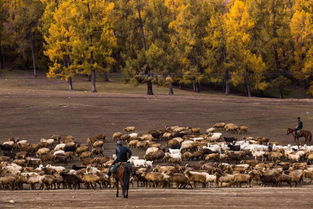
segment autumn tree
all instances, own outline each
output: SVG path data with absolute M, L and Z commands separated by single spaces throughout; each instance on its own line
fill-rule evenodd
M 213 83 L 223 83 L 224 85 L 225 95 L 228 95 L 230 90 L 230 76 L 231 66 L 228 64 L 227 59 L 226 36 L 225 23 L 224 23 L 227 11 L 228 11 L 227 4 L 226 2 L 221 0 L 212 1 L 214 7 L 214 11 L 206 28 L 207 32 L 207 36 L 203 39 L 206 46 L 206 50 L 205 50 L 203 63 L 206 68 L 205 73 L 208 80 Z
M 309 86 L 308 91 L 313 96 L 313 81 L 312 83 L 313 75 L 313 2 L 311 1 L 300 0 L 296 0 L 294 7 L 295 12 L 290 23 L 290 27 L 294 43 L 295 48 L 294 55 L 295 63 L 292 69 L 293 73 L 295 77 L 306 82 L 307 86 Z
M 9 1 L 7 24 L 11 30 L 10 37 L 13 41 L 18 55 L 20 55 L 22 59 L 27 60 L 32 60 L 33 74 L 35 76 L 37 76 L 37 62 L 38 52 L 42 44 L 42 40 L 40 32 L 38 30 L 38 26 L 39 20 L 43 12 L 43 8 L 40 0 L 16 0 L 14 1 Z
M 251 44 L 251 32 L 254 26 L 254 22 L 249 15 L 246 3 L 240 0 L 236 0 L 230 10 L 225 19 L 226 39 L 227 56 L 231 66 L 233 67 L 231 78 L 232 83 L 235 85 L 243 84 L 246 90 L 247 96 L 251 97 L 251 92 L 252 88 L 264 90 L 267 86 L 267 83 L 263 81 L 264 77 L 263 72 L 264 72 L 265 66 L 261 56 L 253 52 Z
M 205 68 L 203 64 L 204 58 L 205 48 L 204 39 L 207 35 L 207 31 L 205 29 L 208 24 L 210 17 L 212 13 L 212 6 L 209 1 L 203 0 L 197 0 L 195 1 L 187 0 L 182 2 L 178 1 L 178 3 L 173 5 L 172 2 L 168 3 L 171 7 L 177 14 L 175 18 L 170 24 L 170 28 L 174 30 L 171 36 L 171 44 L 179 62 L 179 67 L 182 73 L 181 80 L 182 83 L 192 83 L 194 92 L 200 92 L 200 84 L 204 77 L 203 75 Z
M 50 26 L 46 37 L 47 49 L 45 53 L 53 63 L 49 70 L 48 77 L 59 77 L 68 81 L 70 90 L 72 90 L 72 77 L 76 74 L 92 74 L 92 84 L 91 91 L 96 93 L 96 73 L 105 71 L 107 66 L 114 62 L 114 60 L 111 56 L 112 48 L 115 44 L 115 38 L 111 26 L 111 22 L 109 19 L 109 15 L 115 4 L 97 0 L 80 1 L 68 0 L 60 2 L 57 8 L 53 14 L 54 19 L 53 23 L 47 22 Z

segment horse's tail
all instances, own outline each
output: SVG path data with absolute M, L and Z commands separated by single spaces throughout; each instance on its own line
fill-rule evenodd
M 125 165 L 124 170 L 124 186 L 123 184 L 124 189 L 128 189 L 129 188 L 130 174 L 130 170 L 127 165 L 126 167 Z

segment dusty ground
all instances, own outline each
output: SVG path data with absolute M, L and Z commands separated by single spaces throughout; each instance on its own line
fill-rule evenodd
M 79 139 L 84 139 L 89 136 L 101 133 L 111 136 L 114 131 L 119 131 L 129 125 L 137 126 L 139 131 L 144 131 L 163 128 L 167 125 L 176 125 L 200 127 L 203 131 L 215 123 L 223 121 L 232 122 L 249 126 L 249 135 L 269 137 L 273 141 L 288 143 L 292 142 L 291 136 L 286 136 L 286 128 L 296 126 L 296 116 L 302 116 L 305 129 L 313 130 L 313 113 L 311 100 L 287 100 L 252 98 L 229 96 L 230 97 L 205 95 L 195 96 L 174 96 L 170 97 L 165 95 L 150 96 L 107 93 L 71 92 L 51 90 L 0 89 L 0 139 L 16 136 L 37 141 L 42 137 L 48 137 L 54 134 L 71 135 Z
M 76 191 L 72 190 L 44 191 L 20 191 L 8 192 L 4 191 L 0 192 L 0 208 L 19 208 L 23 209 L 28 208 L 55 208 L 59 209 L 64 208 L 127 208 L 165 208 L 169 209 L 176 208 L 229 208 L 240 209 L 249 208 L 253 209 L 270 208 L 276 209 L 279 208 L 287 208 L 294 209 L 298 208 L 309 209 L 313 208 L 312 187 L 291 188 L 286 187 L 282 188 L 244 188 L 240 189 L 234 188 L 216 188 L 201 190 L 151 189 L 131 189 L 129 199 L 115 198 L 115 190 L 82 190 Z M 13 204 L 9 203 L 10 200 L 15 200 Z
M 67 135 L 72 135 L 79 140 L 99 133 L 103 133 L 110 137 L 114 131 L 121 131 L 125 126 L 133 125 L 137 127 L 139 131 L 147 131 L 153 129 L 161 129 L 168 125 L 175 125 L 201 127 L 202 131 L 217 122 L 232 122 L 249 126 L 249 135 L 269 137 L 273 141 L 278 141 L 282 143 L 292 143 L 291 137 L 286 135 L 286 128 L 296 126 L 296 116 L 302 116 L 305 129 L 313 131 L 313 112 L 312 107 L 313 101 L 292 99 L 286 100 L 238 97 L 234 96 L 227 97 L 219 95 L 196 95 L 177 90 L 178 96 L 166 97 L 164 88 L 157 96 L 146 96 L 137 93 L 125 94 L 124 90 L 118 93 L 101 93 L 94 94 L 83 91 L 67 92 L 59 89 L 58 83 L 48 83 L 40 79 L 41 85 L 48 85 L 42 90 L 37 90 L 30 85 L 39 85 L 31 79 L 31 83 L 27 83 L 28 87 L 24 89 L 25 81 L 13 86 L 12 81 L 0 81 L 0 142 L 9 137 L 19 137 L 33 141 L 37 141 L 42 137 L 46 138 L 54 134 Z M 49 191 L 0 191 L 0 208 L 157 208 L 268 208 L 313 208 L 312 192 L 313 186 L 305 186 L 298 188 L 248 188 L 236 189 L 232 188 L 196 190 L 156 189 L 131 189 L 129 200 L 115 199 L 113 190 L 99 190 L 93 191 L 87 190 L 71 191 L 67 190 Z M 113 143 L 109 143 L 106 147 L 107 151 L 111 150 Z M 17 202 L 14 204 L 7 203 L 11 199 Z

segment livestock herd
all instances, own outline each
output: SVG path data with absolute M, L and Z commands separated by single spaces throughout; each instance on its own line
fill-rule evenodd
M 78 142 L 71 136 L 64 137 L 54 136 L 48 139 L 42 139 L 37 143 L 31 143 L 27 140 L 13 138 L 6 140 L 0 144 L 0 189 L 72 189 L 87 188 L 85 189 L 110 188 L 114 186 L 114 179 L 106 175 L 110 166 L 114 160 L 114 156 L 104 156 L 105 151 L 109 149 L 107 145 L 112 145 L 112 141 L 121 140 L 131 148 L 139 156 L 133 155 L 129 161 L 133 166 L 131 184 L 138 187 L 187 188 L 205 187 L 258 186 L 293 186 L 311 184 L 313 179 L 313 146 L 303 145 L 294 146 L 290 145 L 283 146 L 264 137 L 247 137 L 248 127 L 234 124 L 217 123 L 203 133 L 200 132 L 200 128 L 173 126 L 158 130 L 152 130 L 146 133 L 137 133 L 134 127 L 127 127 L 121 132 L 116 132 L 112 135 L 112 139 L 108 139 L 102 134 L 86 139 L 83 143 Z

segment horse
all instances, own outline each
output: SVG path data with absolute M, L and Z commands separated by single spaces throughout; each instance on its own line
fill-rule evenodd
M 305 142 L 303 143 L 310 143 L 312 139 L 312 133 L 310 131 L 304 130 L 299 130 L 297 134 L 296 134 L 294 129 L 290 128 L 288 128 L 287 131 L 287 135 L 292 134 L 294 138 L 294 141 L 298 144 L 300 143 L 300 139 L 299 138 L 303 137 L 305 138 Z
M 116 171 L 113 175 L 113 176 L 115 179 L 115 185 L 117 189 L 116 196 L 117 197 L 119 197 L 119 182 L 120 184 L 122 189 L 122 193 L 124 198 L 128 198 L 128 194 L 130 178 L 131 171 L 129 166 L 126 165 L 126 163 L 120 163 Z

